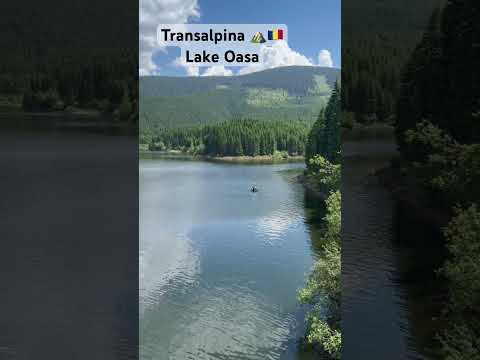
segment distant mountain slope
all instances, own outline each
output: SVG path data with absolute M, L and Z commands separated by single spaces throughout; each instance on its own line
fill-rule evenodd
M 387 122 L 393 121 L 396 108 L 396 104 L 399 93 L 402 71 L 413 50 L 422 37 L 431 16 L 435 9 L 442 6 L 447 0 L 369 0 L 365 1 L 351 0 L 342 0 L 342 103 L 343 109 L 354 114 L 357 122 L 368 123 L 372 121 Z
M 300 119 L 311 123 L 325 104 L 335 80 L 341 74 L 338 69 L 319 67 L 294 66 L 271 69 L 246 75 L 225 77 L 140 77 L 140 129 L 156 127 L 171 127 L 216 122 L 240 117 L 267 120 L 295 120 Z

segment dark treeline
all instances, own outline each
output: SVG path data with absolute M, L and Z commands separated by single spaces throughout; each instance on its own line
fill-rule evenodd
M 115 114 L 118 119 L 136 121 L 138 92 L 138 37 L 137 33 L 138 15 L 138 5 L 120 6 L 112 1 L 101 1 L 85 0 L 81 2 L 67 2 L 59 0 L 50 0 L 39 2 L 27 2 L 23 1 L 1 2 L 0 11 L 2 15 L 0 44 L 2 48 L 2 61 L 0 61 L 0 104 L 15 108 L 23 107 L 25 111 L 40 111 L 67 110 L 71 108 L 92 109 Z
M 290 122 L 263 121 L 243 119 L 225 121 L 217 124 L 185 128 L 162 129 L 154 134 L 143 132 L 140 139 L 140 144 L 146 144 L 150 150 L 180 150 L 186 152 L 216 156 L 243 156 L 272 155 L 276 152 L 286 152 L 290 155 L 303 155 L 309 128 L 305 123 L 296 121 Z
M 342 96 L 343 108 L 346 113 L 344 121 L 349 123 L 355 121 L 364 124 L 375 122 L 393 123 L 395 114 L 396 104 L 399 93 L 402 70 L 411 53 L 422 34 L 431 11 L 441 4 L 444 0 L 425 0 L 420 2 L 415 0 L 408 0 L 401 2 L 393 0 L 385 0 L 366 4 L 352 0 L 342 1 Z
M 64 50 L 58 53 L 51 50 L 40 56 L 36 56 L 34 65 L 25 60 L 21 75 L 10 72 L 6 68 L 0 80 L 0 93 L 5 97 L 19 98 L 23 109 L 27 111 L 38 111 L 61 110 L 71 107 L 94 109 L 109 113 L 116 113 L 121 120 L 135 120 L 137 111 L 138 93 L 138 82 L 136 77 L 137 55 L 132 52 L 116 50 L 112 53 L 104 50 L 93 53 L 89 52 L 73 51 L 67 55 Z
M 479 61 L 480 35 L 480 4 L 474 0 L 449 0 L 443 10 L 435 12 L 423 37 L 413 53 L 403 73 L 395 123 L 397 139 L 402 157 L 398 166 L 413 186 L 423 189 L 432 208 L 447 214 L 452 218 L 443 230 L 448 257 L 438 273 L 449 287 L 443 314 L 445 327 L 436 334 L 442 348 L 438 358 L 456 360 L 480 359 L 480 208 L 480 190 L 478 185 L 480 180 L 480 81 Z
M 137 66 L 138 61 L 136 52 L 117 50 L 110 50 L 100 49 L 96 51 L 90 50 L 43 49 L 36 51 L 32 51 L 16 56 L 12 53 L 3 64 L 0 73 L 0 93 L 3 99 L 7 101 L 20 103 L 23 109 L 27 111 L 41 111 L 62 110 L 72 107 L 91 109 L 95 109 L 103 112 L 116 114 L 120 120 L 136 120 L 138 92 Z
M 316 155 L 320 155 L 331 163 L 336 164 L 340 161 L 340 126 L 342 113 L 341 104 L 341 91 L 338 82 L 336 82 L 333 89 L 327 105 L 325 109 L 321 111 L 308 136 L 305 153 L 307 166 L 309 166 L 309 161 Z
M 354 48 L 346 48 L 343 63 L 342 81 L 343 95 L 343 108 L 354 116 L 354 121 L 365 124 L 376 122 L 391 122 L 391 117 L 394 111 L 396 98 L 398 93 L 398 86 L 401 66 L 406 57 L 406 50 L 388 45 L 389 42 L 399 41 L 399 38 L 392 37 L 377 37 L 373 39 L 360 39 L 354 43 Z
M 434 12 L 424 36 L 415 49 L 403 73 L 401 88 L 397 109 L 395 127 L 397 139 L 403 157 L 410 162 L 423 162 L 434 161 L 430 155 L 439 151 L 445 153 L 441 155 L 450 158 L 457 152 L 455 162 L 471 168 L 467 176 L 474 176 L 477 165 L 472 160 L 469 164 L 465 163 L 469 158 L 460 154 L 461 149 L 464 155 L 474 155 L 476 147 L 480 142 L 480 100 L 478 61 L 478 44 L 475 39 L 479 30 L 474 26 L 479 19 L 473 17 L 478 15 L 470 5 L 471 1 L 463 0 L 461 1 L 449 1 L 445 8 Z M 472 197 L 480 194 L 474 188 L 472 183 L 470 188 L 455 191 L 445 204 L 450 207 L 459 202 L 480 200 Z M 449 194 L 444 188 L 440 195 L 445 197 Z M 465 175 L 456 174 L 455 178 L 459 181 Z M 434 176 L 433 171 L 428 176 Z
M 478 44 L 474 43 L 474 25 L 465 19 L 473 10 L 468 5 L 468 1 L 450 1 L 443 11 L 439 10 L 435 11 L 430 20 L 428 28 L 405 68 L 397 110 L 396 129 L 400 145 L 404 145 L 404 139 L 403 134 L 405 130 L 414 128 L 417 123 L 424 119 L 428 119 L 433 124 L 444 130 L 456 140 L 465 143 L 478 143 L 480 139 L 480 114 L 478 66 Z

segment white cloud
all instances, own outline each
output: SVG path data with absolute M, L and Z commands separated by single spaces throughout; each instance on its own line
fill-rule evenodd
M 159 70 L 157 65 L 152 62 L 152 55 L 162 48 L 157 45 L 156 36 L 156 29 L 159 24 L 164 24 L 185 23 L 191 18 L 197 18 L 200 16 L 198 4 L 198 0 L 139 0 L 139 71 L 140 75 L 156 74 Z
M 156 52 L 165 50 L 165 48 L 157 44 L 156 35 L 156 31 L 158 24 L 174 24 L 187 23 L 190 19 L 200 18 L 200 13 L 198 0 L 139 0 L 139 75 L 150 75 L 159 74 L 160 69 L 158 65 L 154 63 L 152 57 Z M 290 48 L 286 42 L 282 41 L 278 41 L 271 46 L 262 45 L 261 51 L 264 61 L 262 64 L 253 64 L 240 69 L 239 74 L 245 74 L 271 68 L 283 66 L 301 65 L 306 66 L 333 66 L 331 54 L 328 50 L 320 50 L 318 57 L 318 65 L 312 60 Z M 231 70 L 223 66 L 212 66 L 201 75 L 206 76 L 229 76 L 234 74 Z M 199 76 L 200 71 L 198 67 L 182 63 L 177 60 L 173 63 L 177 66 L 184 67 L 186 72 L 190 76 Z
M 202 76 L 231 76 L 233 75 L 233 71 L 229 69 L 225 68 L 225 66 L 218 65 L 216 66 L 212 66 L 208 68 L 207 69 L 205 72 L 203 72 Z
M 184 59 L 182 57 L 178 57 L 171 63 L 174 65 L 178 67 L 183 67 L 186 72 L 187 75 L 190 76 L 199 76 L 199 68 L 198 66 L 194 66 L 186 63 Z
M 139 75 L 142 76 L 151 75 L 156 73 L 158 69 L 157 70 L 157 66 L 153 63 L 152 59 L 152 55 L 154 55 L 150 52 L 139 53 Z
M 199 67 L 193 66 L 187 66 L 189 65 L 185 66 L 185 70 L 186 70 L 188 76 L 199 76 Z
M 320 51 L 318 57 L 318 65 L 321 66 L 329 67 L 333 67 L 333 62 L 331 54 L 329 50 L 324 49 Z
M 182 57 L 177 57 L 172 63 L 172 65 L 183 68 L 188 76 L 200 76 L 200 67 L 188 64 L 186 62 Z M 233 71 L 221 65 L 216 65 L 207 68 L 202 74 L 201 76 L 233 76 Z
M 254 64 L 241 68 L 238 74 L 245 74 L 282 66 L 291 66 L 295 65 L 302 66 L 315 66 L 313 62 L 303 55 L 290 48 L 285 41 L 279 41 L 270 46 L 262 45 L 260 52 L 263 59 L 263 63 Z

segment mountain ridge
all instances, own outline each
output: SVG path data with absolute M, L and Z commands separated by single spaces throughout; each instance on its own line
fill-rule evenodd
M 320 110 L 326 103 L 334 83 L 340 76 L 340 69 L 327 67 L 309 66 L 289 66 L 268 69 L 253 73 L 231 76 L 182 77 L 166 76 L 142 76 L 139 83 L 140 97 L 140 129 L 156 127 L 170 127 L 212 123 L 233 118 L 249 118 L 261 120 L 303 120 L 310 123 L 314 121 Z

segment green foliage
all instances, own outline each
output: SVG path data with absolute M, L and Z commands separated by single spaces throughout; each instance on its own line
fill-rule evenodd
M 341 223 L 341 194 L 339 190 L 341 177 L 341 167 L 338 163 L 340 152 L 340 135 L 341 113 L 340 105 L 341 97 L 340 89 L 336 81 L 325 111 L 321 111 L 308 136 L 306 147 L 306 160 L 309 176 L 314 177 L 324 192 L 330 194 L 326 201 L 326 207 L 327 211 L 324 220 L 326 224 L 323 235 L 324 244 L 321 256 L 316 262 L 304 288 L 298 291 L 298 300 L 314 305 L 307 318 L 308 327 L 307 341 L 312 344 L 320 346 L 332 359 L 339 359 L 341 355 L 341 334 L 339 330 L 341 287 L 341 252 L 340 245 Z M 320 309 L 322 304 L 328 304 L 329 310 L 327 315 L 321 313 Z
M 450 290 L 450 296 L 453 309 L 457 311 L 480 314 L 480 212 L 476 205 L 474 204 L 466 208 L 457 207 L 455 211 L 456 214 L 444 231 L 450 258 L 444 265 L 442 272 L 451 283 Z
M 309 160 L 316 155 L 320 153 L 320 147 L 323 140 L 323 130 L 325 125 L 324 110 L 322 109 L 318 115 L 317 119 L 314 123 L 308 135 L 305 152 L 305 157 L 307 168 L 309 164 Z
M 448 1 L 444 9 L 436 11 L 432 14 L 430 21 L 421 41 L 415 49 L 403 73 L 400 94 L 396 114 L 396 132 L 401 151 L 405 145 L 404 133 L 424 119 L 428 119 L 432 124 L 445 131 L 459 142 L 468 144 L 480 141 L 480 124 L 478 117 L 480 106 L 478 99 L 480 95 L 480 90 L 477 84 L 480 74 L 478 67 L 471 56 L 472 43 L 478 42 L 478 33 L 473 32 L 480 19 L 479 12 L 469 8 L 475 4 L 466 0 L 459 1 Z M 458 53 L 466 54 L 459 58 Z M 477 36 L 476 41 L 473 34 Z
M 455 323 L 449 327 L 440 338 L 440 340 L 445 360 L 480 360 L 480 337 L 478 331 L 475 332 L 465 324 Z
M 341 194 L 339 190 L 341 177 L 340 153 L 341 93 L 339 85 L 336 81 L 325 111 L 321 111 L 308 136 L 305 152 L 306 152 L 307 176 L 312 177 L 320 186 L 321 191 L 329 195 L 326 201 L 325 227 L 322 238 L 323 244 L 322 252 L 307 280 L 305 287 L 299 290 L 298 295 L 299 300 L 313 306 L 307 317 L 308 328 L 306 338 L 309 343 L 319 346 L 333 359 L 340 359 L 341 355 L 340 309 L 341 293 L 341 247 L 340 243 L 341 231 Z M 326 306 L 328 310 L 326 314 L 321 309 Z
M 147 76 L 140 79 L 140 91 L 142 98 L 169 97 L 173 97 L 194 95 L 220 89 L 252 89 L 256 88 L 276 90 L 277 89 L 282 89 L 292 96 L 297 97 L 304 97 L 310 92 L 312 88 L 316 88 L 320 77 L 325 79 L 325 83 L 331 88 L 339 75 L 339 70 L 334 68 L 330 68 L 306 66 L 286 66 L 266 70 L 245 75 L 224 77 L 213 77 L 207 76 L 203 77 L 173 77 L 159 76 L 151 77 Z M 322 95 L 329 96 L 329 90 Z
M 326 236 L 329 240 L 333 240 L 337 243 L 340 243 L 341 221 L 341 194 L 339 190 L 335 190 L 337 191 L 330 193 L 330 196 L 326 199 L 327 213 L 325 219 L 327 223 L 327 227 Z
M 277 153 L 286 153 L 290 155 L 303 155 L 308 129 L 307 125 L 302 122 L 295 121 L 291 122 L 265 121 L 259 121 L 246 119 L 226 121 L 212 125 L 178 128 L 165 128 L 158 131 L 145 130 L 141 132 L 141 141 L 148 141 L 150 150 L 159 150 L 155 144 L 162 143 L 167 150 L 178 150 L 189 152 L 201 153 L 212 156 L 236 156 L 245 155 L 249 156 L 266 155 L 273 155 Z
M 298 298 L 305 303 L 315 304 L 321 302 L 323 298 L 326 298 L 333 303 L 336 307 L 340 301 L 341 289 L 340 278 L 341 266 L 339 241 L 329 241 L 337 239 L 330 239 L 339 235 L 331 232 L 327 230 L 328 241 L 324 247 L 322 257 L 316 262 L 305 287 L 298 291 Z
M 447 133 L 428 121 L 418 123 L 415 130 L 406 130 L 405 139 L 404 154 L 415 160 L 411 165 L 416 174 L 429 189 L 433 191 L 435 196 L 442 199 L 448 204 L 452 205 L 458 202 L 467 203 L 472 199 L 480 199 L 480 191 L 477 186 L 480 179 L 480 144 L 460 144 L 450 137 Z
M 266 121 L 275 120 L 282 121 L 301 120 L 309 125 L 313 123 L 318 113 L 325 105 L 339 71 L 330 68 L 294 66 L 271 69 L 246 75 L 223 77 L 140 77 L 140 130 L 160 128 L 212 124 L 234 118 L 248 118 Z
M 341 166 L 338 164 L 332 164 L 327 160 L 320 155 L 316 155 L 308 160 L 308 168 L 311 175 L 315 177 L 322 187 L 327 193 L 332 190 L 338 189 L 340 188 L 341 174 Z
M 306 162 L 308 167 L 311 158 L 318 154 L 322 156 L 332 163 L 337 163 L 340 159 L 340 145 L 341 109 L 341 92 L 337 81 L 335 84 L 327 105 L 325 111 L 321 111 L 308 136 L 306 148 Z
M 324 154 L 325 158 L 331 162 L 336 163 L 340 161 L 340 132 L 342 111 L 341 110 L 341 94 L 338 82 L 335 82 L 335 85 L 326 108 L 325 111 L 325 126 L 323 132 L 323 149 L 321 149 L 320 154 Z
M 310 324 L 310 331 L 307 337 L 307 341 L 312 344 L 322 344 L 322 346 L 332 359 L 341 359 L 341 346 L 342 340 L 340 331 L 331 328 L 328 324 L 316 316 L 312 316 L 309 320 Z
M 132 113 L 132 105 L 129 94 L 128 88 L 126 85 L 123 92 L 122 101 L 118 109 L 118 115 L 119 119 L 124 121 L 129 119 Z
M 40 91 L 36 92 L 28 91 L 23 95 L 22 104 L 23 109 L 30 111 L 39 111 L 56 110 L 60 110 L 64 108 L 64 104 L 60 99 L 58 93 L 54 90 L 50 89 L 44 92 Z
M 246 104 L 254 106 L 280 106 L 289 100 L 289 95 L 287 91 L 279 89 L 274 90 L 258 88 L 247 88 Z
M 341 292 L 341 250 L 340 246 L 341 236 L 341 195 L 338 190 L 331 193 L 326 202 L 327 213 L 324 219 L 326 224 L 323 237 L 324 244 L 321 255 L 316 262 L 304 288 L 300 289 L 298 293 L 298 297 L 300 301 L 314 305 L 307 318 L 308 327 L 307 336 L 307 341 L 312 344 L 319 346 L 334 359 L 339 359 L 341 355 L 341 334 L 339 329 Z M 327 315 L 323 314 L 320 310 L 326 303 L 328 306 L 329 310 Z
M 455 215 L 444 232 L 450 257 L 440 271 L 449 282 L 448 325 L 447 329 L 440 338 L 445 356 L 447 360 L 465 360 L 480 359 L 480 324 L 478 320 L 480 313 L 480 212 L 475 204 L 468 207 L 456 207 Z
M 355 113 L 356 122 L 367 124 L 374 122 L 391 122 L 395 113 L 396 103 L 399 95 L 401 72 L 417 42 L 421 38 L 424 27 L 433 9 L 437 7 L 444 0 L 405 0 L 401 2 L 394 0 L 384 0 L 380 1 L 372 1 L 367 4 L 362 2 L 350 1 L 342 3 L 342 25 L 345 30 L 342 34 L 342 48 L 345 52 L 342 56 L 342 92 L 343 110 Z
M 480 33 L 475 30 L 480 18 L 477 2 L 466 0 L 450 0 L 442 11 L 437 11 L 432 15 L 426 31 L 404 70 L 396 114 L 396 133 L 402 156 L 407 162 L 407 170 L 415 179 L 419 179 L 435 200 L 448 209 L 453 208 L 454 215 L 444 233 L 449 256 L 440 272 L 448 281 L 449 298 L 445 309 L 446 327 L 439 336 L 443 351 L 443 357 L 448 360 L 463 360 L 480 359 L 480 238 L 480 214 L 476 205 L 480 200 L 480 190 L 478 186 L 480 177 L 480 89 L 478 85 L 480 73 L 472 55 L 472 44 L 478 43 Z
M 135 119 L 138 107 L 137 103 L 138 93 L 137 73 L 138 53 L 121 50 L 99 50 L 75 49 L 61 50 L 42 45 L 41 55 L 36 56 L 36 51 L 25 52 L 23 48 L 19 54 L 10 53 L 3 67 L 3 72 L 0 78 L 0 94 L 13 94 L 22 99 L 21 104 L 24 111 L 55 111 L 73 107 L 99 110 L 103 112 L 113 113 L 122 105 L 121 113 L 125 115 L 125 110 L 129 110 L 124 119 Z M 129 100 L 129 106 L 125 100 L 126 95 Z
M 355 113 L 351 112 L 345 111 L 342 116 L 342 122 L 341 126 L 344 128 L 352 130 L 354 126 L 356 121 L 355 118 Z
M 394 127 L 387 123 L 381 123 L 377 122 L 366 125 L 355 122 L 350 123 L 346 124 L 344 119 L 342 126 L 342 141 L 355 141 L 370 140 L 374 139 L 379 140 L 383 139 L 390 140 L 394 138 Z

